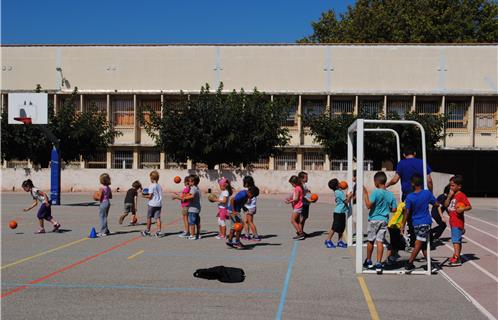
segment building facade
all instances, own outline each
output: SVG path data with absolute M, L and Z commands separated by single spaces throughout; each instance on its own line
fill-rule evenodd
M 146 105 L 160 114 L 161 108 L 172 106 L 178 100 L 180 91 L 190 95 L 198 94 L 201 86 L 207 83 L 214 89 L 223 81 L 225 91 L 256 88 L 272 97 L 279 95 L 294 96 L 296 101 L 285 124 L 289 129 L 292 137 L 284 153 L 275 158 L 262 159 L 254 168 L 281 170 L 345 170 L 345 160 L 326 157 L 301 121 L 301 115 L 307 113 L 358 113 L 361 109 L 382 113 L 395 112 L 402 116 L 409 110 L 425 114 L 445 114 L 449 119 L 444 140 L 440 142 L 443 152 L 460 151 L 495 155 L 498 150 L 497 116 L 498 112 L 498 45 L 298 45 L 38 45 L 27 46 L 5 45 L 1 47 L 2 67 L 1 104 L 7 106 L 9 92 L 33 91 L 38 84 L 49 93 L 49 99 L 57 109 L 77 86 L 78 92 L 76 107 L 79 112 L 83 112 L 93 105 L 104 113 L 115 128 L 123 133 L 106 153 L 99 155 L 94 161 L 72 164 L 79 167 L 94 168 L 164 168 L 181 166 L 199 169 L 203 164 L 175 164 L 168 160 L 168 155 L 155 149 L 154 142 L 139 122 L 139 114 Z M 10 167 L 27 165 L 22 161 L 3 164 Z

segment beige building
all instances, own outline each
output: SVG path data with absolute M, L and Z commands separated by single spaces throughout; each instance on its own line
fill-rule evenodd
M 177 165 L 168 161 L 167 155 L 154 149 L 154 143 L 137 120 L 142 106 L 150 106 L 159 112 L 175 102 L 181 90 L 191 95 L 196 95 L 203 84 L 208 83 L 214 88 L 222 81 L 226 91 L 243 88 L 248 92 L 255 87 L 269 95 L 288 95 L 298 97 L 285 125 L 289 127 L 292 137 L 286 152 L 276 158 L 262 159 L 255 167 L 280 170 L 338 170 L 343 168 L 343 159 L 329 159 L 320 149 L 301 122 L 301 113 L 340 112 L 354 113 L 366 109 L 377 112 L 397 112 L 402 116 L 407 109 L 423 113 L 442 113 L 449 117 L 445 140 L 440 142 L 444 150 L 463 150 L 498 151 L 497 111 L 498 107 L 498 45 L 298 45 L 43 45 L 27 46 L 5 45 L 1 47 L 2 72 L 1 97 L 3 106 L 7 106 L 8 92 L 33 91 L 38 83 L 49 93 L 49 98 L 57 108 L 77 86 L 79 94 L 76 107 L 82 112 L 92 104 L 104 112 L 115 128 L 123 133 L 109 150 L 90 163 L 76 164 L 89 168 L 166 168 Z M 202 165 L 189 163 L 182 165 L 192 167 Z M 15 166 L 20 164 L 13 162 L 5 165 Z

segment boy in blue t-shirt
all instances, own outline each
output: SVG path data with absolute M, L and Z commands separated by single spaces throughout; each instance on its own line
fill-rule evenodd
M 342 190 L 339 186 L 339 181 L 335 178 L 329 181 L 328 184 L 329 188 L 334 191 L 336 206 L 333 215 L 333 222 L 330 230 L 328 234 L 327 238 L 324 243 L 327 248 L 336 248 L 336 245 L 332 242 L 332 238 L 335 233 L 338 233 L 338 241 L 337 246 L 341 248 L 347 248 L 347 244 L 341 240 L 342 239 L 346 224 L 346 218 L 349 208 L 348 209 L 349 203 L 352 197 L 352 192 L 346 194 L 346 190 Z
M 374 247 L 374 241 L 377 245 L 377 261 L 375 267 L 377 273 L 382 273 L 383 265 L 382 267 L 383 246 L 386 241 L 387 224 L 389 219 L 390 212 L 396 212 L 397 204 L 393 194 L 386 189 L 387 175 L 381 171 L 374 174 L 374 181 L 376 188 L 369 197 L 368 192 L 364 186 L 364 197 L 366 207 L 370 210 L 368 220 L 368 234 L 367 238 L 368 242 L 367 247 L 367 257 L 364 263 L 364 268 L 372 268 L 372 263 L 371 259 Z
M 405 267 L 406 272 L 408 273 L 415 269 L 413 262 L 421 249 L 425 258 L 428 255 L 424 246 L 430 231 L 432 220 L 428 205 L 438 206 L 436 199 L 432 193 L 428 190 L 423 190 L 423 177 L 416 173 L 411 180 L 412 185 L 414 189 L 414 192 L 408 195 L 405 202 L 405 216 L 403 220 L 402 227 L 403 229 L 406 222 L 407 216 L 410 215 L 412 219 L 415 233 L 416 236 L 415 245 L 408 262 Z

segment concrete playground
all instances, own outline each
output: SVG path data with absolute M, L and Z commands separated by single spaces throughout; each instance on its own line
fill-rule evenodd
M 98 207 L 94 205 L 89 194 L 62 194 L 63 206 L 53 207 L 53 216 L 62 223 L 62 232 L 36 235 L 37 222 L 35 209 L 28 213 L 21 212 L 32 200 L 27 193 L 1 193 L 1 254 L 2 318 L 7 319 L 141 319 L 147 317 L 170 319 L 468 319 L 492 319 L 498 317 L 497 304 L 498 279 L 497 256 L 498 203 L 496 199 L 471 199 L 474 208 L 468 215 L 464 247 L 465 263 L 460 267 L 448 268 L 444 262 L 451 254 L 448 242 L 436 248 L 432 256 L 442 264 L 442 271 L 435 275 L 359 275 L 354 273 L 354 249 L 328 249 L 323 246 L 324 234 L 330 226 L 333 207 L 331 195 L 321 195 L 319 202 L 313 205 L 305 230 L 311 237 L 301 241 L 291 240 L 294 233 L 289 221 L 290 207 L 282 202 L 283 196 L 262 196 L 259 200 L 255 222 L 263 238 L 262 242 L 247 242 L 244 250 L 231 249 L 215 237 L 217 229 L 215 216 L 216 208 L 203 197 L 202 219 L 203 239 L 191 241 L 177 237 L 181 227 L 179 206 L 166 196 L 162 214 L 164 238 L 140 237 L 143 226 L 119 225 L 117 221 L 123 206 L 123 193 L 115 194 L 109 216 L 111 236 L 95 239 L 87 239 L 91 226 L 98 227 Z M 247 277 L 243 283 L 224 283 L 192 277 L 195 270 L 220 265 L 243 268 Z M 145 203 L 141 198 L 139 205 L 139 222 L 143 222 Z M 20 226 L 14 230 L 8 229 L 9 220 L 16 220 Z

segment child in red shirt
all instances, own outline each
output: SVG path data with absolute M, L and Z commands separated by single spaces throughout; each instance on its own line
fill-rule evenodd
M 450 181 L 450 191 L 446 200 L 445 201 L 445 205 L 448 209 L 449 217 L 450 217 L 449 222 L 451 229 L 451 236 L 454 249 L 454 256 L 449 261 L 450 266 L 458 266 L 462 264 L 460 256 L 462 247 L 462 236 L 465 231 L 464 226 L 464 212 L 473 209 L 465 194 L 461 191 L 463 184 L 463 176 L 459 175 L 455 175 Z

